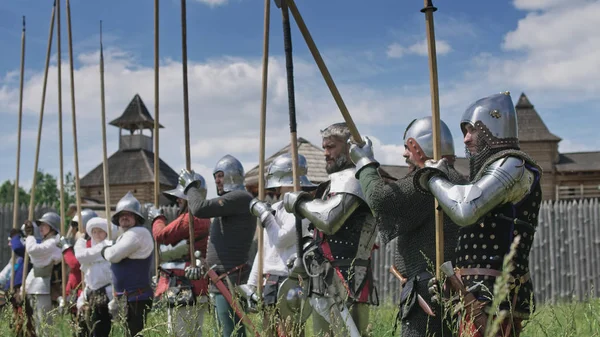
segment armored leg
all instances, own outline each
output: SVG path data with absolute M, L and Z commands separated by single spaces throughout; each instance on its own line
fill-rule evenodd
M 364 303 L 357 303 L 352 305 L 350 309 L 351 316 L 358 330 L 362 336 L 367 336 L 367 329 L 369 324 L 370 308 L 368 304 Z
M 202 326 L 204 318 L 204 314 L 205 308 L 201 305 L 195 305 L 193 306 L 185 306 L 174 308 L 168 308 L 168 312 L 169 332 L 173 333 L 175 336 L 190 337 L 202 337 Z

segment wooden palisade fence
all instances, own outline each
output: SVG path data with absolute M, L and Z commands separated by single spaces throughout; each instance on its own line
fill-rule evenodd
M 600 241 L 600 203 L 598 199 L 547 201 L 542 203 L 538 217 L 539 223 L 530 259 L 530 268 L 535 289 L 537 303 L 553 303 L 567 301 L 581 301 L 591 297 L 600 297 L 600 291 L 596 285 L 600 284 Z M 395 240 L 386 245 L 381 245 L 374 255 L 374 269 L 379 298 L 382 303 L 398 303 L 400 286 L 397 279 L 388 272 L 390 267 L 394 262 Z M 0 205 L 0 234 L 6 239 L 12 226 L 12 204 Z M 5 240 L 5 244 L 0 247 L 0 269 L 9 261 L 11 254 Z M 177 217 L 178 206 L 166 206 L 162 208 L 169 222 Z M 39 218 L 44 212 L 57 209 L 47 205 L 35 206 L 35 214 Z M 22 223 L 27 219 L 28 209 L 23 205 L 19 208 L 18 223 Z M 256 247 L 252 248 L 252 254 L 256 253 Z M 143 206 L 144 216 L 147 210 Z M 253 261 L 254 255 L 248 260 Z

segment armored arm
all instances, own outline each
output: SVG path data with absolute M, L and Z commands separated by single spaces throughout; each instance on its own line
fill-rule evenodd
M 332 235 L 338 231 L 349 217 L 360 205 L 363 200 L 354 195 L 346 193 L 334 194 L 329 200 L 316 199 L 311 201 L 300 201 L 296 208 L 296 212 L 311 222 L 319 230 L 328 235 Z
M 533 173 L 526 168 L 522 159 L 514 157 L 506 157 L 496 161 L 488 166 L 481 179 L 472 184 L 466 185 L 456 185 L 439 176 L 435 176 L 429 180 L 428 185 L 431 192 L 436 198 L 446 214 L 459 226 L 467 226 L 473 224 L 497 206 L 508 202 L 515 203 L 523 199 L 529 192 L 535 177 Z

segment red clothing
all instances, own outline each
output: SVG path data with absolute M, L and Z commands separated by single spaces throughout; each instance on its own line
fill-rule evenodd
M 153 236 L 158 244 L 170 245 L 175 245 L 183 240 L 189 240 L 189 215 L 187 212 L 178 217 L 167 225 L 165 217 L 159 217 L 154 220 L 152 227 Z M 210 224 L 210 220 L 194 217 L 195 250 L 199 250 L 205 258 L 207 246 Z M 208 278 L 191 281 L 195 296 L 208 293 Z M 159 296 L 167 290 L 169 285 L 169 280 L 161 273 L 155 292 L 155 296 Z M 176 269 L 172 269 L 171 272 L 178 276 L 184 276 L 184 270 Z M 190 263 L 186 262 L 187 267 Z
M 70 247 L 63 252 L 64 261 L 69 267 L 68 280 L 66 286 L 66 293 L 69 294 L 74 290 L 80 285 L 82 279 L 82 275 L 80 267 L 80 264 L 76 258 L 74 252 L 73 247 Z M 77 298 L 81 292 L 81 286 L 77 292 Z

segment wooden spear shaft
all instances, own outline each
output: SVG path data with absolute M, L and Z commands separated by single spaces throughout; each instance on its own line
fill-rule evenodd
M 433 150 L 434 160 L 441 160 L 441 141 L 439 103 L 439 94 L 436 51 L 433 12 L 438 9 L 432 5 L 432 0 L 424 0 L 424 8 L 420 11 L 425 13 L 429 60 L 430 84 L 432 113 L 433 141 L 434 148 Z M 436 278 L 440 279 L 441 272 L 439 268 L 444 261 L 444 248 L 443 213 L 436 198 L 435 203 L 435 211 L 436 251 Z
M 25 54 L 25 34 L 26 36 L 25 16 L 23 16 L 23 24 L 21 40 L 21 56 L 20 79 L 20 93 L 19 102 L 18 125 L 17 151 L 16 158 L 16 174 L 14 195 L 13 204 L 13 228 L 17 229 L 18 225 L 19 197 L 19 184 L 20 164 L 21 142 L 22 118 L 23 96 L 24 76 Z M 12 266 L 11 270 L 10 291 L 12 293 L 14 287 L 15 267 L 14 269 L 15 261 L 15 254 L 13 250 L 11 250 L 11 256 Z
M 182 60 L 183 82 L 183 92 L 184 114 L 184 123 L 186 166 L 187 171 L 191 171 L 191 151 L 189 125 L 189 105 L 187 59 L 187 29 L 186 0 L 181 0 L 181 17 L 182 39 Z M 190 255 L 190 263 L 193 265 L 195 261 L 194 253 L 195 249 L 194 217 L 191 209 L 188 204 L 189 253 Z
M 107 155 L 106 127 L 105 106 L 105 96 L 104 73 L 103 42 L 102 44 L 102 21 L 100 21 L 100 71 L 101 93 L 101 116 L 102 134 L 103 156 L 103 170 L 104 192 L 105 211 L 107 222 L 107 229 L 108 239 L 112 241 L 112 228 L 111 213 L 110 194 L 109 175 Z
M 78 229 L 80 233 L 84 233 L 85 229 L 83 226 L 81 211 L 81 195 L 80 186 L 79 169 L 77 133 L 76 112 L 75 90 L 74 73 L 74 62 L 72 40 L 72 29 L 71 18 L 70 1 L 66 0 L 66 5 L 67 23 L 68 33 L 69 55 L 70 80 L 71 98 L 72 129 L 73 131 L 73 141 L 75 181 L 76 197 L 76 204 L 78 219 Z M 84 272 L 81 270 L 81 287 L 85 289 Z
M 37 139 L 32 183 L 28 218 L 33 222 L 35 215 L 35 194 L 37 179 L 37 174 L 39 159 L 44 110 L 46 94 L 47 82 L 52 43 L 56 8 L 56 1 L 54 1 L 51 17 L 46 58 L 42 93 Z M 25 286 L 25 281 L 27 276 L 28 270 L 29 255 L 25 251 L 24 259 L 21 292 L 21 297 L 24 302 L 26 295 Z
M 159 196 L 160 190 L 159 179 L 160 175 L 159 158 L 159 0 L 155 0 L 154 3 L 154 76 L 155 116 L 154 125 L 154 203 L 155 207 L 159 208 Z M 157 241 L 154 240 L 155 272 L 155 276 L 159 277 L 159 254 Z
M 294 1 L 295 0 L 285 0 L 286 3 L 295 20 L 304 39 L 333 97 L 347 125 L 355 143 L 359 144 L 363 144 L 362 138 L 351 116 L 333 79 L 330 74 L 310 33 Z
M 59 155 L 60 187 L 59 191 L 60 203 L 61 233 L 65 232 L 64 228 L 65 218 L 64 195 L 64 179 L 63 142 L 62 97 L 62 72 L 61 43 L 61 31 L 60 2 L 58 0 L 56 10 L 56 23 L 57 45 L 57 69 L 58 91 L 58 122 L 59 144 Z M 62 296 L 63 300 L 66 300 L 66 294 L 67 272 L 64 254 L 61 262 L 62 290 Z
M 268 87 L 268 69 L 269 47 L 270 15 L 270 0 L 265 0 L 264 19 L 263 47 L 262 70 L 262 85 L 260 119 L 260 137 L 259 160 L 258 195 L 259 200 L 265 201 L 265 165 L 266 131 L 266 114 Z M 263 249 L 264 241 L 264 232 L 259 218 L 257 220 L 258 242 L 258 269 L 259 279 L 262 279 L 264 267 L 264 253 Z M 257 296 L 262 299 L 263 283 L 258 281 L 258 289 Z
M 74 64 L 72 40 L 72 31 L 71 18 L 70 1 L 66 0 L 66 8 L 68 32 L 69 54 L 70 79 L 72 120 L 74 156 L 75 183 L 76 193 L 76 202 L 79 228 L 79 232 L 84 233 L 83 223 L 81 213 L 81 204 L 80 185 L 79 172 L 78 149 L 77 134 L 76 111 L 75 91 L 74 72 Z

